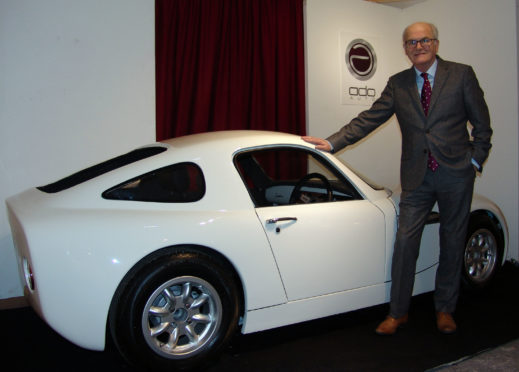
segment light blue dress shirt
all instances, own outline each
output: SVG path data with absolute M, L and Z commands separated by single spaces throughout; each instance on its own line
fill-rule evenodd
M 428 78 L 430 82 L 431 88 L 432 89 L 434 85 L 434 81 L 437 68 L 438 64 L 438 60 L 435 60 L 434 64 L 425 72 L 428 74 Z M 424 80 L 421 75 L 422 72 L 417 69 L 414 67 L 416 74 L 416 81 L 419 95 L 421 96 L 422 88 L 423 88 Z

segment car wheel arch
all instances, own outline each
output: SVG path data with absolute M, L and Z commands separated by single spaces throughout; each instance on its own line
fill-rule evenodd
M 501 222 L 497 217 L 496 214 L 489 210 L 483 209 L 479 209 L 477 210 L 471 211 L 469 221 L 473 220 L 479 216 L 486 216 L 490 218 L 495 225 L 499 234 L 498 234 L 497 238 L 498 238 L 499 247 L 505 254 L 505 232 Z M 502 265 L 505 259 L 507 255 L 503 254 L 503 261 L 499 263 Z
M 131 278 L 133 274 L 141 269 L 150 262 L 161 257 L 172 255 L 176 255 L 182 252 L 188 254 L 195 254 L 197 253 L 209 255 L 216 260 L 223 266 L 230 270 L 231 274 L 237 285 L 241 297 L 240 300 L 240 312 L 243 313 L 245 304 L 244 303 L 244 287 L 238 271 L 229 259 L 221 253 L 209 247 L 195 244 L 179 244 L 165 247 L 156 250 L 143 257 L 132 266 L 123 277 L 121 281 L 118 285 L 111 302 L 110 306 L 110 310 L 114 303 L 114 299 L 116 295 L 120 290 Z

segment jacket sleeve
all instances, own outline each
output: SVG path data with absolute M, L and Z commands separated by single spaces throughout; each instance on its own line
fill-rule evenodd
M 488 108 L 484 98 L 484 93 L 480 87 L 476 76 L 472 68 L 469 67 L 465 76 L 464 89 L 464 101 L 468 119 L 472 127 L 471 134 L 472 138 L 472 157 L 480 166 L 480 170 L 482 170 L 482 166 L 489 154 L 490 149 L 492 145 L 490 141 L 493 132 L 490 125 L 490 117 Z
M 394 106 L 393 87 L 392 78 L 388 82 L 381 95 L 368 110 L 362 112 L 337 132 L 327 138 L 332 146 L 333 152 L 337 152 L 347 146 L 355 143 L 365 137 L 388 120 L 394 113 Z

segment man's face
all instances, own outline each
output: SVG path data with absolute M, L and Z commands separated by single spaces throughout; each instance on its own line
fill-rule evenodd
M 427 45 L 423 45 L 419 42 L 412 46 L 409 42 L 411 40 L 419 41 L 425 39 L 433 39 L 434 37 L 433 33 L 429 25 L 418 23 L 410 26 L 405 35 L 404 46 L 406 54 L 414 66 L 419 70 L 423 72 L 427 71 L 434 62 L 438 50 L 439 44 L 439 40 L 433 40 Z

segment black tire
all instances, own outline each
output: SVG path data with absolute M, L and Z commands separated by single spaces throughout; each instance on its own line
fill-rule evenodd
M 181 370 L 202 366 L 218 353 L 235 333 L 238 326 L 240 303 L 236 284 L 229 267 L 221 260 L 199 250 L 188 248 L 176 248 L 152 255 L 139 263 L 126 277 L 119 287 L 113 301 L 109 318 L 110 331 L 115 344 L 122 355 L 130 363 L 149 370 Z
M 470 217 L 467 233 L 467 237 L 464 251 L 462 280 L 465 288 L 472 290 L 480 290 L 488 287 L 492 282 L 501 265 L 503 256 L 504 246 L 500 232 L 496 224 L 491 217 L 485 214 L 477 214 Z

